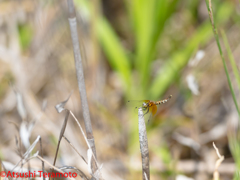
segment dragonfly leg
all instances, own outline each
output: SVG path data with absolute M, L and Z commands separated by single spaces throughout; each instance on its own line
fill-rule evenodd
M 143 116 L 147 114 L 149 112 L 149 108 L 145 108 L 147 109 L 147 113 L 146 111 Z
M 148 119 L 148 126 L 149 124 L 150 120 L 152 116 L 152 115 L 151 113 Z

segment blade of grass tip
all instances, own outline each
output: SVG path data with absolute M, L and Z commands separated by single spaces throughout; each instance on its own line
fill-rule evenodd
M 43 156 L 42 143 L 41 136 L 39 140 L 40 144 L 40 151 L 42 158 Z M 42 170 L 43 174 L 45 173 L 44 168 L 44 161 L 42 161 Z M 43 180 L 45 180 L 45 177 L 43 176 Z
M 142 161 L 142 172 L 143 180 L 148 180 L 146 179 L 150 180 L 149 162 L 149 157 L 148 142 L 147 138 L 146 127 L 143 113 L 142 108 L 139 108 L 138 111 L 139 134 L 140 149 L 141 153 Z M 147 179 L 145 177 L 145 172 L 147 176 Z
M 77 76 L 78 85 L 81 99 L 81 102 L 85 127 L 88 141 L 95 156 L 97 159 L 95 145 L 90 116 L 88 105 L 86 89 L 84 79 L 83 69 L 81 56 L 80 51 L 80 47 L 78 38 L 77 25 L 76 16 L 73 1 L 71 0 L 67 0 L 68 4 L 69 18 L 68 17 L 73 47 L 74 53 L 75 65 Z M 94 173 L 97 169 L 97 168 L 95 164 L 93 160 L 93 171 Z
M 66 110 L 66 113 L 63 125 L 62 126 L 58 141 L 57 149 L 55 155 L 53 165 L 55 165 L 59 149 L 59 148 L 61 141 L 62 138 L 65 131 L 69 116 L 69 112 L 70 111 Z
M 65 101 L 61 102 L 55 106 L 55 108 L 59 114 L 60 113 L 64 110 L 65 110 L 65 106 L 69 99 L 72 93 L 73 92 L 71 92 L 67 99 Z
M 55 110 L 56 109 L 58 113 L 60 113 L 65 110 L 66 110 L 66 114 L 65 117 L 61 130 L 58 141 L 58 143 L 54 159 L 53 165 L 55 165 L 59 149 L 62 137 L 64 134 L 66 127 L 69 115 L 69 110 L 65 109 L 65 106 L 69 99 L 72 93 L 71 91 L 71 93 L 65 101 L 61 102 L 55 106 Z M 54 178 L 52 179 L 54 180 Z
M 227 37 L 224 31 L 222 30 L 221 29 L 221 33 L 223 40 L 224 44 L 227 50 L 228 55 L 233 71 L 234 74 L 238 84 L 238 88 L 240 89 L 240 77 L 239 72 L 237 68 L 236 62 L 232 53 L 230 46 L 228 42 Z
M 211 1 L 212 0 L 205 0 L 209 14 L 209 17 L 212 27 L 215 39 L 216 40 L 219 51 L 224 67 L 225 73 L 227 77 L 227 79 L 231 92 L 235 105 L 236 108 L 239 116 L 240 118 L 240 113 L 237 102 L 236 98 L 231 82 L 228 71 L 225 60 L 223 55 L 222 50 L 220 43 L 219 38 L 215 25 L 213 17 L 213 15 Z M 208 1 L 210 2 L 207 2 Z

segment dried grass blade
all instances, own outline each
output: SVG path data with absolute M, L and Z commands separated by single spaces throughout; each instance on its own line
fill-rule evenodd
M 89 149 L 92 151 L 93 151 L 92 148 L 91 144 L 89 142 L 89 138 L 88 140 L 80 124 L 77 119 L 71 111 L 70 112 L 70 113 L 78 125 L 85 140 L 87 144 Z M 96 179 L 102 179 L 100 169 L 98 165 L 98 163 L 94 153 L 92 154 L 93 158 L 92 158 L 95 162 L 96 167 L 97 169 L 93 172 L 98 172 L 99 177 Z
M 218 149 L 215 145 L 213 141 L 213 146 L 216 151 L 217 154 L 219 159 L 216 161 L 215 166 L 215 170 L 213 174 L 213 176 L 214 180 L 219 180 L 219 174 L 218 169 L 224 159 L 224 156 L 220 155 L 220 154 Z
M 40 152 L 42 157 L 43 157 L 43 153 L 42 144 L 41 136 L 39 141 L 40 143 Z M 42 170 L 43 174 L 45 173 L 44 166 L 44 161 L 42 161 Z M 45 177 L 43 176 L 43 180 L 45 180 Z
M 40 138 L 40 137 L 39 135 L 36 139 L 24 154 L 22 159 L 15 165 L 11 171 L 15 171 L 13 170 L 18 166 L 21 161 L 22 163 L 24 159 L 27 163 L 28 159 L 32 159 L 30 158 L 32 157 L 28 158 L 29 155 L 32 151 L 36 145 Z
M 71 93 L 65 101 L 61 102 L 55 106 L 56 109 L 58 113 L 61 113 L 64 109 L 65 111 L 65 106 L 71 96 L 72 92 Z
M 69 138 L 66 138 L 63 134 L 63 137 L 70 145 L 75 151 L 83 160 L 86 164 L 88 164 L 84 157 L 83 157 L 73 145 L 68 139 Z
M 1 157 L 0 159 L 0 163 L 2 167 L 5 172 L 8 172 L 3 163 L 2 162 Z M 10 179 L 8 180 L 12 180 L 12 177 L 7 177 Z M 1 168 L 0 170 L 1 172 Z
M 14 89 L 15 95 L 16 93 L 17 104 L 17 108 L 18 112 L 22 119 L 23 120 L 25 120 L 27 116 L 26 108 L 25 108 L 22 95 L 18 91 Z
M 42 161 L 43 161 L 53 169 L 54 169 L 59 172 L 63 173 L 65 172 L 61 170 L 55 166 L 52 165 L 47 161 L 40 156 L 38 154 L 37 157 L 38 158 Z M 74 178 L 68 177 L 69 179 L 74 180 Z
M 66 113 L 63 125 L 62 126 L 58 141 L 57 149 L 55 155 L 53 165 L 55 165 L 59 149 L 62 137 L 63 137 L 65 131 L 69 116 L 69 110 L 66 110 Z

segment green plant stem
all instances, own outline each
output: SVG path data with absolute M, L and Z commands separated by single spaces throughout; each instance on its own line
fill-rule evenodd
M 232 85 L 229 75 L 226 64 L 222 51 L 222 49 L 220 43 L 219 38 L 216 27 L 215 28 L 215 24 L 214 22 L 212 9 L 211 0 L 205 0 L 208 10 L 210 22 L 211 22 L 212 28 L 214 34 L 215 40 L 216 40 L 219 51 L 224 67 L 225 72 L 227 77 L 227 79 L 231 92 L 235 105 L 236 108 L 239 116 L 240 118 L 240 113 L 237 102 L 236 98 Z M 207 2 L 208 1 L 210 2 Z

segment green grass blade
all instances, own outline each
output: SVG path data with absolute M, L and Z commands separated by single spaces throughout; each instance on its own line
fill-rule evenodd
M 148 2 L 142 3 L 140 15 L 138 17 L 138 25 L 136 33 L 136 53 L 135 66 L 139 72 L 140 74 L 140 80 L 143 87 L 146 87 L 147 83 L 147 81 L 149 78 L 149 71 L 151 60 L 153 59 L 153 55 L 151 53 L 152 42 L 151 40 L 154 28 L 154 22 L 155 24 L 154 17 L 154 13 L 155 9 L 154 4 L 155 4 L 155 0 L 151 0 Z
M 237 140 L 237 137 L 236 137 L 232 135 L 231 135 L 229 136 L 228 136 L 230 148 L 235 161 L 236 166 L 236 170 L 239 171 L 240 171 L 240 144 Z
M 155 15 L 154 15 L 156 19 L 155 22 L 155 28 L 153 34 L 153 47 L 155 47 L 162 32 L 164 27 L 165 23 L 168 19 L 174 12 L 174 11 L 176 8 L 178 1 L 179 0 L 167 0 L 161 1 L 157 0 L 156 4 L 157 10 L 156 12 L 155 10 Z
M 111 66 L 120 76 L 123 82 L 123 84 L 126 91 L 129 87 L 130 89 L 131 82 L 131 69 L 130 62 L 128 58 L 127 54 L 123 46 L 122 46 L 118 37 L 111 26 L 108 22 L 104 17 L 100 17 L 94 22 L 98 23 L 94 26 L 97 28 L 97 32 L 98 38 L 101 44 L 109 62 Z M 88 20 L 90 20 L 91 13 L 90 12 L 90 2 L 85 0 L 78 0 L 80 1 L 76 1 L 76 6 L 81 9 L 82 15 Z
M 160 97 L 166 90 L 179 74 L 181 69 L 187 64 L 192 54 L 193 53 L 197 50 L 199 46 L 202 46 L 206 44 L 212 36 L 212 30 L 208 23 L 210 22 L 205 22 L 207 23 L 202 24 L 197 30 L 191 37 L 186 47 L 174 53 L 165 64 L 164 64 L 159 73 L 155 78 L 149 89 L 149 95 L 152 99 L 156 99 Z M 233 7 L 231 3 L 227 2 L 223 3 L 219 8 L 220 9 L 217 15 L 217 21 L 221 23 L 222 24 L 226 22 L 229 18 L 233 11 Z M 224 17 L 221 15 L 224 14 Z
M 219 51 L 224 67 L 225 72 L 227 77 L 227 79 L 231 93 L 235 104 L 235 106 L 237 110 L 239 116 L 240 118 L 240 113 L 237 102 L 236 98 L 232 85 L 229 75 L 225 60 L 223 55 L 221 45 L 219 39 L 219 38 L 216 27 L 215 26 L 211 4 L 211 0 L 209 0 L 209 3 L 205 0 L 206 2 L 209 14 L 209 18 L 212 25 L 212 29 L 214 34 L 215 40 L 216 40 Z
M 163 29 L 164 25 L 168 18 L 172 15 L 175 8 L 178 0 L 171 0 L 173 1 L 165 0 L 154 0 L 146 1 L 132 0 L 131 3 L 126 3 L 132 5 L 128 9 L 129 13 L 130 12 L 134 27 L 134 31 L 136 42 L 136 51 L 135 66 L 139 73 L 140 81 L 143 89 L 147 90 L 148 85 L 151 73 L 150 72 L 150 67 L 155 55 L 156 51 L 156 46 Z M 129 9 L 132 8 L 132 11 Z
M 233 55 L 229 44 L 225 33 L 222 29 L 221 33 L 225 47 L 226 47 L 228 55 L 233 71 L 235 77 L 237 81 L 239 89 L 240 89 L 240 77 L 238 69 Z
M 100 42 L 101 42 L 103 49 L 106 54 L 108 58 L 108 60 L 113 69 L 115 69 L 121 76 L 124 81 L 125 84 L 128 88 L 131 84 L 131 71 L 130 62 L 122 45 L 121 45 L 119 40 L 117 36 L 109 24 L 106 20 L 102 18 L 98 21 L 97 28 Z
M 192 37 L 189 41 L 189 42 L 185 48 L 180 50 L 173 54 L 171 58 L 165 63 L 160 72 L 154 80 L 151 86 L 150 87 L 149 95 L 152 99 L 156 99 L 164 93 L 168 87 L 174 80 L 177 75 L 180 71 L 188 62 L 188 61 L 192 54 L 194 52 L 198 49 L 199 45 L 203 45 L 208 42 L 208 41 L 211 36 L 211 29 L 208 24 L 209 23 L 206 23 L 202 25 Z
M 29 46 L 31 42 L 33 34 L 33 30 L 31 26 L 28 24 L 22 24 L 18 26 L 19 37 L 21 48 L 24 50 L 26 50 Z

